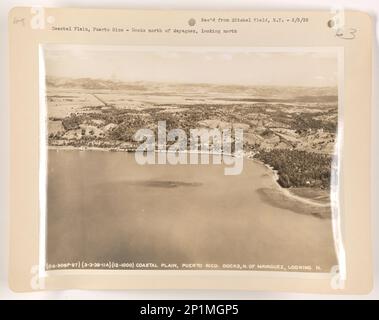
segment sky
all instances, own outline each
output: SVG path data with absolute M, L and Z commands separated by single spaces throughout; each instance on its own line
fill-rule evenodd
M 170 47 L 142 47 L 110 46 L 50 45 L 42 46 L 42 58 L 45 63 L 46 76 L 58 77 L 107 79 L 131 82 L 138 81 L 229 84 L 246 85 L 318 86 L 337 86 L 338 66 L 337 52 L 331 49 L 325 50 L 308 48 L 306 49 L 262 48 Z

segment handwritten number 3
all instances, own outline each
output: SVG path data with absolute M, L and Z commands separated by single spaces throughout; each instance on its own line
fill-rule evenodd
M 342 39 L 351 40 L 355 38 L 356 37 L 357 29 L 353 28 L 350 28 L 345 30 L 343 29 L 338 29 L 336 32 L 336 36 Z

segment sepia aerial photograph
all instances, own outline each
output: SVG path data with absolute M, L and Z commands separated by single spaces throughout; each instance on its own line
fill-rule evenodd
M 46 171 L 46 270 L 92 269 L 97 270 L 224 270 L 328 273 L 338 264 L 333 231 L 331 192 L 337 159 L 339 65 L 337 51 L 296 48 L 143 47 L 54 44 L 41 45 L 45 108 L 47 166 Z

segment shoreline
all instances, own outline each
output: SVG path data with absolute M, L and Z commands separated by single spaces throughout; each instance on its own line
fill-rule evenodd
M 278 182 L 279 176 L 277 170 L 273 169 L 270 165 L 266 164 L 262 161 L 254 158 L 249 154 L 244 153 L 243 157 L 248 160 L 256 163 L 265 167 L 269 172 L 275 185 L 276 189 L 280 191 L 285 196 L 290 199 L 301 202 L 304 204 L 320 207 L 330 207 L 330 203 L 321 203 L 308 198 L 302 197 L 294 194 L 287 188 L 283 188 Z M 112 152 L 121 152 L 132 153 L 136 152 L 136 149 L 132 149 L 113 147 L 85 147 L 63 146 L 48 146 L 48 150 L 53 150 L 60 151 L 58 150 L 67 151 L 89 151 Z M 201 154 L 205 153 L 201 151 L 187 151 L 189 155 L 194 153 Z M 224 153 L 208 153 L 211 155 L 221 155 Z M 235 156 L 232 154 L 224 154 L 230 156 Z M 160 152 L 159 150 L 155 150 L 155 152 Z
M 289 198 L 302 202 L 302 203 L 320 207 L 329 207 L 331 203 L 322 203 L 303 197 L 299 196 L 295 194 L 291 193 L 290 188 L 285 188 L 281 186 L 278 182 L 279 176 L 277 170 L 273 169 L 270 165 L 266 164 L 260 160 L 248 158 L 251 160 L 264 166 L 272 173 L 272 177 L 275 184 L 278 190 L 279 190 L 283 193 Z

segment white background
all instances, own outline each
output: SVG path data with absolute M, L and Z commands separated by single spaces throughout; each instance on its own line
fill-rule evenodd
M 348 298 L 359 299 L 379 299 L 378 277 L 379 273 L 378 227 L 379 191 L 379 170 L 374 164 L 379 162 L 379 130 L 378 93 L 374 91 L 373 104 L 373 133 L 372 185 L 373 207 L 372 215 L 373 221 L 373 233 L 375 264 L 375 280 L 374 289 L 369 295 L 363 296 L 320 295 L 243 291 L 175 291 L 171 290 L 163 291 L 70 291 L 25 293 L 21 294 L 13 293 L 8 287 L 7 279 L 8 255 L 9 193 L 8 194 L 9 174 L 9 87 L 8 41 L 7 18 L 9 10 L 16 6 L 72 7 L 122 8 L 169 9 L 187 9 L 240 10 L 273 9 L 307 10 L 318 9 L 329 10 L 333 7 L 340 6 L 344 8 L 365 11 L 371 14 L 374 22 L 375 41 L 374 46 L 374 80 L 373 89 L 378 85 L 378 35 L 379 27 L 376 23 L 379 12 L 379 0 L 339 0 L 242 0 L 147 0 L 44 0 L 21 1 L 15 0 L 1 0 L 0 5 L 1 20 L 0 30 L 1 52 L 0 59 L 1 63 L 0 76 L 0 175 L 0 299 L 141 299 L 344 299 Z

